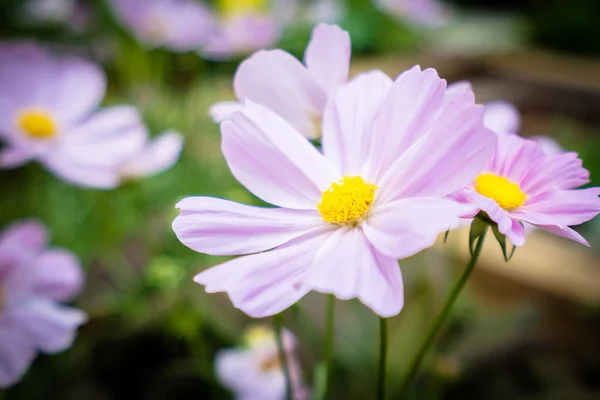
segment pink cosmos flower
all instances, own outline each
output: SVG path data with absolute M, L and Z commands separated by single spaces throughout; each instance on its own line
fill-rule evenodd
M 206 286 L 206 292 L 226 292 L 235 306 L 254 318 L 273 315 L 289 307 L 311 290 L 334 294 L 341 299 L 357 298 L 381 316 L 388 317 L 399 313 L 403 305 L 403 284 L 396 259 L 408 257 L 433 244 L 438 234 L 456 225 L 466 211 L 459 204 L 442 198 L 467 184 L 479 173 L 493 152 L 495 135 L 483 127 L 483 107 L 474 104 L 474 93 L 467 91 L 446 97 L 446 82 L 439 78 L 435 70 L 415 67 L 393 81 L 380 71 L 360 75 L 338 90 L 324 111 L 322 154 L 282 118 L 264 106 L 248 101 L 243 109 L 221 124 L 223 152 L 234 176 L 256 196 L 280 208 L 260 208 L 207 197 L 189 197 L 179 203 L 180 214 L 173 223 L 173 228 L 181 242 L 196 251 L 213 255 L 246 255 L 207 270 L 196 276 L 195 281 Z
M 270 329 L 260 326 L 254 326 L 247 330 L 244 339 L 243 347 L 222 350 L 217 354 L 215 363 L 217 376 L 224 386 L 231 390 L 239 400 L 282 400 L 285 396 L 285 378 L 280 360 L 274 332 Z M 308 391 L 303 383 L 299 362 L 295 356 L 296 338 L 289 330 L 283 330 L 283 342 L 287 357 L 287 362 L 292 383 L 292 390 L 295 400 L 303 400 L 308 398 Z
M 0 137 L 6 142 L 6 146 L 0 153 L 0 167 L 13 168 L 35 159 L 62 179 L 75 184 L 97 188 L 108 189 L 119 185 L 122 177 L 119 171 L 123 166 L 126 175 L 140 175 L 158 171 L 169 166 L 179 153 L 181 139 L 169 135 L 152 146 L 148 146 L 148 133 L 136 108 L 125 106 L 113 106 L 93 113 L 104 95 L 106 84 L 104 74 L 97 66 L 81 59 L 69 56 L 54 56 L 33 44 L 25 43 L 11 43 L 0 45 L 0 122 Z M 156 163 L 151 169 L 149 163 Z
M 376 3 L 386 12 L 398 17 L 419 25 L 430 26 L 438 26 L 444 23 L 447 19 L 448 12 L 446 8 L 439 0 L 376 0 Z
M 47 230 L 42 225 L 34 221 L 21 221 L 11 226 L 0 234 L 0 388 L 4 388 L 18 381 L 25 373 L 38 352 L 51 353 L 61 352 L 72 345 L 78 327 L 86 321 L 86 315 L 83 311 L 59 304 L 70 299 L 81 289 L 83 279 L 79 261 L 72 253 L 64 249 L 48 248 Z
M 242 107 L 243 101 L 248 100 L 258 103 L 274 111 L 287 121 L 299 132 L 309 138 L 318 138 L 321 134 L 321 121 L 327 100 L 333 96 L 339 86 L 347 82 L 348 78 L 351 51 L 349 34 L 336 26 L 321 24 L 314 29 L 304 57 L 304 65 L 288 53 L 281 50 L 261 51 L 252 56 L 240 65 L 234 79 L 234 89 L 239 102 L 221 102 L 212 106 L 210 112 L 217 123 L 227 120 L 234 112 Z
M 475 205 L 497 224 L 499 232 L 507 236 L 515 246 L 522 246 L 525 240 L 524 222 L 558 235 L 589 245 L 586 240 L 569 226 L 581 224 L 595 217 L 600 211 L 600 188 L 570 190 L 589 182 L 589 172 L 582 167 L 582 162 L 575 153 L 545 154 L 540 144 L 531 140 L 524 139 L 516 135 L 497 134 L 498 147 L 484 170 L 467 188 L 452 196 L 456 200 Z
M 282 32 L 282 24 L 278 19 L 275 11 L 276 7 L 266 0 L 217 0 L 214 13 L 215 27 L 207 43 L 198 51 L 201 55 L 211 59 L 220 60 L 229 59 L 237 56 L 246 55 L 255 51 L 273 46 L 279 38 Z
M 196 50 L 207 43 L 214 30 L 214 20 L 209 8 L 193 0 L 110 0 L 116 16 L 123 25 L 128 28 L 139 41 L 150 47 L 164 47 L 174 51 L 184 52 Z

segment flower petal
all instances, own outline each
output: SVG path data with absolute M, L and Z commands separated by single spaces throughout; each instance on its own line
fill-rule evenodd
M 32 292 L 37 295 L 60 301 L 69 301 L 81 290 L 83 283 L 83 276 L 80 262 L 74 254 L 68 251 L 59 249 L 51 249 L 41 254 L 35 261 L 35 274 Z
M 254 253 L 268 250 L 287 242 L 324 223 L 315 211 L 272 208 L 263 208 L 244 205 L 220 199 L 205 197 L 188 197 L 177 204 L 181 214 L 173 221 L 173 228 L 179 240 L 185 245 L 198 252 L 214 255 L 234 255 Z
M 517 108 L 513 104 L 502 101 L 493 101 L 485 104 L 484 125 L 489 129 L 497 133 L 503 134 L 508 133 L 513 134 L 517 133 L 520 128 L 521 122 L 520 114 Z
M 361 229 L 351 228 L 339 228 L 321 246 L 308 273 L 305 283 L 306 288 L 333 294 L 344 300 L 356 297 L 382 317 L 390 317 L 399 313 L 404 305 L 403 285 L 399 267 L 396 259 L 385 256 L 377 251 L 368 241 Z
M 388 256 L 397 259 L 401 259 L 413 255 L 434 243 L 439 234 L 458 226 L 461 221 L 461 216 L 469 213 L 471 207 L 467 205 L 462 205 L 450 200 L 438 198 L 411 198 L 380 205 L 374 208 L 370 216 L 363 224 L 364 233 L 369 240 L 379 251 Z
M 467 193 L 471 199 L 482 211 L 486 212 L 490 219 L 498 225 L 499 232 L 507 236 L 514 246 L 522 246 L 525 242 L 525 232 L 523 226 L 519 223 L 517 219 L 508 212 L 500 207 L 495 201 L 476 192 L 472 191 L 468 191 Z
M 540 228 L 556 235 L 564 237 L 572 240 L 582 244 L 588 247 L 590 247 L 589 243 L 584 237 L 574 230 L 568 227 L 552 225 L 536 225 Z
M 513 211 L 513 215 L 518 218 L 534 224 L 547 225 L 562 225 L 564 226 L 577 225 L 590 220 L 600 213 L 600 188 L 593 188 L 574 190 L 566 190 L 556 191 L 534 198 L 528 200 L 525 206 Z M 547 222 L 547 219 L 550 219 L 556 223 Z
M 256 103 L 248 103 L 243 112 L 236 113 L 230 121 L 223 122 L 221 126 L 222 136 L 222 150 L 233 174 L 242 184 L 258 197 L 272 204 L 286 208 L 307 209 L 316 209 L 322 194 L 332 183 L 340 178 L 332 164 L 316 149 L 281 118 L 272 111 Z
M 539 159 L 543 157 L 543 152 L 541 146 L 536 142 L 522 138 L 516 135 L 497 135 L 497 144 L 496 151 L 492 160 L 488 167 L 489 171 L 505 177 L 515 182 L 520 182 L 538 158 Z
M 240 111 L 245 107 L 244 103 L 236 101 L 224 101 L 213 104 L 209 109 L 209 113 L 213 120 L 218 123 L 222 122 L 229 119 L 236 111 Z
M 3 340 L 0 340 L 0 388 L 6 388 L 19 381 L 21 377 L 25 374 L 36 355 L 36 349 L 29 337 L 14 319 L 4 315 L 0 317 L 0 336 Z
M 237 98 L 243 101 L 247 99 L 260 104 L 270 109 L 287 121 L 299 132 L 310 139 L 321 135 L 315 124 L 320 118 L 327 100 L 326 93 L 299 61 L 289 54 L 280 50 L 258 52 L 243 62 L 239 67 L 234 80 L 234 87 Z
M 46 227 L 38 221 L 31 219 L 26 219 L 14 223 L 3 230 L 0 236 L 0 248 L 16 248 L 20 250 L 26 250 L 35 253 L 41 252 L 48 245 L 48 233 Z
M 65 158 L 75 163 L 92 167 L 119 167 L 123 163 L 130 160 L 142 150 L 147 140 L 148 134 L 142 122 L 140 114 L 134 107 L 126 106 L 114 106 L 102 110 L 94 114 L 91 118 L 70 131 L 61 141 L 54 152 L 47 157 L 54 158 Z
M 589 171 L 583 168 L 581 160 L 576 153 L 559 153 L 542 156 L 535 162 L 521 180 L 520 185 L 523 191 L 531 197 L 550 190 L 571 189 L 576 188 L 589 182 Z
M 323 116 L 323 130 L 322 147 L 326 158 L 332 161 L 339 171 L 349 175 L 358 175 L 366 159 L 371 142 L 371 124 L 383 101 L 386 97 L 392 85 L 391 79 L 381 71 L 372 71 L 355 76 L 349 83 L 340 87 L 333 100 L 328 103 Z
M 52 301 L 42 298 L 32 298 L 17 309 L 13 310 L 11 314 L 27 332 L 37 347 L 44 352 L 49 353 L 56 353 L 71 347 L 76 335 L 78 327 L 87 321 L 87 316 L 83 311 L 73 308 L 60 305 Z
M 474 96 L 472 92 L 464 91 L 448 102 L 429 132 L 407 150 L 389 169 L 380 182 L 376 182 L 380 189 L 380 201 L 391 201 L 408 197 L 443 197 L 470 183 L 481 172 L 493 153 L 497 135 L 483 127 L 482 120 L 483 107 L 474 104 Z
M 32 160 L 36 155 L 24 147 L 10 147 L 10 145 L 6 145 L 0 152 L 0 168 L 14 168 L 19 167 L 28 162 Z
M 429 130 L 436 118 L 444 100 L 446 82 L 438 77 L 437 72 L 431 68 L 421 72 L 420 67 L 416 66 L 403 73 L 397 78 L 383 103 L 379 114 L 371 128 L 372 144 L 369 155 L 369 165 L 366 177 L 376 183 L 403 152 L 412 144 Z
M 168 131 L 157 136 L 152 142 L 148 143 L 144 149 L 131 160 L 126 163 L 121 169 L 121 174 L 129 178 L 136 178 L 153 175 L 166 170 L 173 166 L 178 160 L 182 149 L 184 140 L 183 136 L 176 132 Z
M 57 157 L 49 157 L 42 161 L 46 167 L 60 178 L 67 182 L 77 185 L 99 189 L 113 189 L 119 186 L 121 182 L 121 177 L 116 169 L 93 167 L 73 161 L 69 159 Z
M 320 244 L 330 235 L 329 231 L 310 234 L 296 239 L 280 247 L 270 251 L 241 257 L 211 268 L 197 275 L 193 281 L 206 286 L 207 293 L 222 292 L 227 292 L 234 306 L 254 318 L 267 317 L 278 313 L 286 309 L 295 303 L 310 290 L 302 286 L 307 271 Z
M 305 53 L 305 64 L 310 74 L 321 86 L 327 94 L 329 96 L 333 95 L 338 87 L 348 80 L 351 54 L 350 35 L 335 25 L 329 25 L 321 23 L 315 27 Z

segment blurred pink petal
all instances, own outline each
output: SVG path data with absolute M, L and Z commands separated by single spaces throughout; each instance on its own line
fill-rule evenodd
M 123 165 L 120 171 L 121 175 L 130 178 L 136 178 L 154 175 L 170 168 L 178 161 L 183 145 L 183 136 L 175 132 L 167 132 L 161 134 L 149 143 L 137 154 Z
M 6 387 L 16 382 L 23 375 L 34 358 L 37 350 L 51 353 L 62 351 L 71 346 L 79 326 L 84 323 L 87 317 L 83 311 L 60 305 L 57 301 L 71 299 L 74 294 L 80 290 L 82 283 L 81 267 L 75 256 L 66 250 L 56 249 L 45 249 L 47 245 L 47 235 L 44 226 L 32 220 L 21 221 L 6 229 L 0 236 L 0 291 L 2 298 L 0 315 L 0 387 Z
M 412 23 L 429 27 L 433 27 L 441 25 L 448 19 L 448 11 L 440 0 L 375 0 L 376 3 L 385 11 L 395 16 Z
M 164 47 L 174 51 L 179 51 L 183 52 L 196 50 L 208 42 L 213 33 L 215 20 L 209 9 L 204 5 L 192 0 L 110 0 L 115 15 L 123 25 L 127 27 L 136 38 L 150 47 Z
M 515 134 L 520 130 L 521 120 L 520 114 L 517 108 L 513 104 L 502 101 L 493 101 L 485 104 L 484 123 L 486 127 L 497 133 L 506 134 Z

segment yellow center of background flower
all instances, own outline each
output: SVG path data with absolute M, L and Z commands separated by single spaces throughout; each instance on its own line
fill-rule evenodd
M 527 196 L 521 189 L 518 183 L 511 182 L 507 178 L 490 173 L 482 173 L 475 180 L 475 189 L 482 195 L 494 200 L 505 210 L 516 208 L 521 206 L 525 203 Z
M 344 176 L 341 180 L 333 183 L 329 189 L 323 192 L 321 202 L 317 206 L 319 212 L 326 222 L 338 224 L 347 224 L 356 225 L 367 213 L 374 200 L 376 190 L 378 189 L 376 185 L 365 182 L 361 176 Z
M 261 12 L 265 10 L 267 5 L 267 0 L 217 0 L 218 6 L 221 13 L 225 16 L 229 16 L 242 15 L 244 14 Z
M 19 115 L 18 122 L 19 127 L 29 136 L 35 139 L 45 139 L 54 137 L 57 132 L 57 126 L 51 115 L 46 112 L 37 110 L 29 110 L 23 112 Z
M 273 343 L 275 342 L 275 334 L 273 330 L 266 327 L 262 325 L 255 325 L 248 328 L 243 336 L 243 344 L 250 348 L 254 348 L 262 346 L 266 344 Z

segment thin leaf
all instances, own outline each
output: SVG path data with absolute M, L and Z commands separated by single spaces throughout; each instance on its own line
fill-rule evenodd
M 511 259 L 510 258 L 507 252 L 507 245 L 506 236 L 503 234 L 499 232 L 497 224 L 494 224 L 492 227 L 493 232 L 495 237 L 499 244 L 502 250 L 505 261 L 507 262 Z
M 469 248 L 472 257 L 474 249 L 476 240 L 481 236 L 488 227 L 488 223 L 481 219 L 477 217 L 475 217 L 472 222 L 469 237 Z

